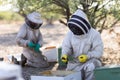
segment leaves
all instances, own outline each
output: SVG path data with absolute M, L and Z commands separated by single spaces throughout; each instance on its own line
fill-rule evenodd
M 102 31 L 103 29 L 111 27 L 115 25 L 120 19 L 120 14 L 119 16 L 120 10 L 120 1 L 118 0 L 17 0 L 17 5 L 15 5 L 19 8 L 19 12 L 18 13 L 23 16 L 24 16 L 29 13 L 33 11 L 37 11 L 41 13 L 44 17 L 45 18 L 47 19 L 52 17 L 57 19 L 64 24 L 66 24 L 69 19 L 71 15 L 72 14 L 79 8 L 83 10 L 86 13 L 91 24 L 94 28 L 98 28 Z M 114 21 L 112 25 L 112 23 L 113 22 L 109 22 L 108 16 L 112 16 L 118 21 Z M 63 18 L 67 20 L 65 21 L 61 20 L 64 19 Z M 109 25 L 110 23 L 111 25 Z

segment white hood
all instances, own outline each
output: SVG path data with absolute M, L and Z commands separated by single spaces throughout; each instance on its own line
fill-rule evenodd
M 33 12 L 29 14 L 28 13 L 27 17 L 29 20 L 35 23 L 42 24 L 43 22 L 41 18 L 41 15 L 40 14 L 36 12 Z
M 83 34 L 86 34 L 90 31 L 91 27 L 91 26 L 86 15 L 82 10 L 78 9 L 71 17 L 69 21 L 68 22 L 68 27 L 70 25 L 71 26 L 75 26 L 79 27 Z

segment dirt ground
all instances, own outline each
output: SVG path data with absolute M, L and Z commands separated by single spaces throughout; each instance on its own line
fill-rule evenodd
M 107 30 L 104 30 L 101 34 L 103 40 L 104 46 L 104 53 L 102 59 L 103 64 L 106 65 L 116 64 L 120 64 L 120 25 L 117 25 L 113 28 L 111 28 Z M 15 41 L 15 38 L 19 29 L 23 22 L 18 22 L 10 24 L 4 23 L 0 23 L 1 24 L 0 27 L 0 57 L 4 57 L 10 54 L 15 54 L 22 53 L 22 48 L 18 46 L 17 45 Z M 45 24 L 40 28 L 42 29 L 40 29 L 43 35 L 44 41 L 44 46 L 48 46 L 59 45 L 61 44 L 64 37 L 68 30 L 68 28 L 62 24 L 58 23 L 60 22 L 56 22 L 52 25 L 49 25 Z M 22 70 L 23 76 L 25 79 L 26 80 L 30 80 L 30 75 L 38 75 L 38 73 L 44 70 L 59 69 L 64 69 L 62 68 L 56 68 L 58 67 L 57 65 L 59 64 L 55 63 L 49 63 L 52 65 L 48 68 L 44 69 L 33 68 L 29 67 L 24 67 Z

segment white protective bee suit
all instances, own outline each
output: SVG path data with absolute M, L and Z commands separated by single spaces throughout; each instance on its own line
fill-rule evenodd
M 82 73 L 82 76 L 83 80 L 94 80 L 93 70 L 97 67 L 100 67 L 101 65 L 101 64 L 100 60 L 99 60 L 103 53 L 103 43 L 101 39 L 100 33 L 91 27 L 89 22 L 85 13 L 79 9 L 71 16 L 71 17 L 69 21 L 68 22 L 68 27 L 71 26 L 70 28 L 75 26 L 79 27 L 81 31 L 81 35 L 75 35 L 75 31 L 70 30 L 67 34 L 63 41 L 62 46 L 62 55 L 66 54 L 71 56 L 75 59 L 71 61 L 68 61 L 67 67 L 66 70 L 79 71 L 83 72 Z M 78 56 L 82 55 L 80 54 L 86 54 L 88 56 L 88 60 L 84 63 L 80 63 L 78 59 Z
M 42 47 L 43 43 L 43 38 L 41 33 L 39 29 L 40 26 L 37 27 L 39 28 L 34 29 L 35 28 L 33 24 L 33 30 L 32 28 L 32 27 L 31 27 L 25 22 L 21 27 L 17 35 L 16 40 L 17 44 L 22 47 L 23 47 L 23 55 L 27 58 L 27 62 L 26 64 L 30 66 L 37 67 L 47 67 L 48 65 L 48 64 L 44 59 L 41 53 L 37 52 L 36 52 L 32 49 L 28 47 L 28 43 L 31 41 L 37 44 L 40 44 Z M 37 23 L 41 25 L 42 23 L 42 19 L 41 21 L 40 14 L 35 12 L 34 12 L 29 14 L 28 13 L 27 17 L 30 21 L 34 22 L 34 24 Z

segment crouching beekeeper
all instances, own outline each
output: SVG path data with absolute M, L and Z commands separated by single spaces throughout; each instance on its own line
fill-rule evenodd
M 41 48 L 43 44 L 43 40 L 42 35 L 39 29 L 41 26 L 43 22 L 41 19 L 41 17 L 39 13 L 37 12 L 33 12 L 31 13 L 30 13 L 26 16 L 25 21 L 25 22 L 21 27 L 17 35 L 16 40 L 17 44 L 22 47 L 23 47 L 23 53 L 21 57 L 21 65 L 23 66 L 25 65 L 35 67 L 48 67 L 48 63 L 44 56 L 42 54 L 40 50 L 39 51 L 40 46 Z
M 94 80 L 93 70 L 97 67 L 100 67 L 101 65 L 100 57 L 102 56 L 103 52 L 103 43 L 101 39 L 100 33 L 96 30 L 92 28 L 85 13 L 79 9 L 71 16 L 71 17 L 68 22 L 68 26 L 70 30 L 67 34 L 63 41 L 62 46 L 62 56 L 61 58 L 64 63 L 68 63 L 67 66 L 66 70 L 77 71 L 81 71 L 82 75 L 82 80 Z M 71 60 L 69 60 L 69 56 L 70 57 L 74 58 Z

